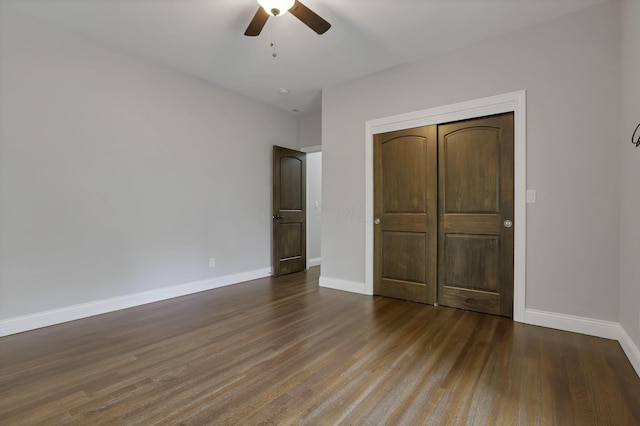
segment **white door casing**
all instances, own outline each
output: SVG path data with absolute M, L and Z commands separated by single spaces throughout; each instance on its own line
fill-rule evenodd
M 413 112 L 367 121 L 365 127 L 365 294 L 373 294 L 374 261 L 373 236 L 373 135 L 380 133 L 474 118 L 510 112 L 514 113 L 514 225 L 514 296 L 513 319 L 518 322 L 525 322 L 526 270 L 526 92 L 525 90 Z

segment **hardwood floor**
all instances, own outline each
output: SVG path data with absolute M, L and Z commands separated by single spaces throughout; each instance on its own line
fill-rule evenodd
M 258 280 L 15 335 L 0 339 L 0 425 L 124 424 L 194 424 L 198 425 L 307 424 L 320 425 L 343 424 L 587 425 L 640 425 L 640 381 L 617 342 L 516 323 L 501 317 L 383 298 L 358 295 L 318 287 L 318 267 L 307 272 Z

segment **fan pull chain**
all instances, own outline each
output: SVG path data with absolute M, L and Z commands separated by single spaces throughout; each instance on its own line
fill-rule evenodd
M 274 19 L 272 23 L 271 30 L 271 40 L 270 45 L 273 49 L 272 55 L 275 59 L 277 57 L 276 46 L 275 47 L 276 29 L 276 25 L 277 19 Z

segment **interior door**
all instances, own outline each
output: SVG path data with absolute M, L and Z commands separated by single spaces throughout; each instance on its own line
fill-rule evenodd
M 305 270 L 306 264 L 306 168 L 305 153 L 281 147 L 273 146 L 273 165 L 272 228 L 273 232 L 272 247 L 272 266 L 274 275 L 282 275 Z
M 432 304 L 436 302 L 437 272 L 437 147 L 436 126 L 423 127 L 374 135 L 374 294 Z
M 513 278 L 514 156 L 513 114 L 510 113 L 442 125 L 438 126 L 439 177 L 438 181 L 439 207 L 438 297 L 439 304 L 511 317 L 513 306 Z

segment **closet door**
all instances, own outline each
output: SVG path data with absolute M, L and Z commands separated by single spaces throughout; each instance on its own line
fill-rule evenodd
M 438 162 L 439 170 L 438 185 L 439 207 L 438 222 L 439 234 L 438 257 L 438 302 L 443 305 L 511 317 L 513 305 L 513 276 L 514 158 L 513 113 L 498 115 L 448 124 L 438 125 Z
M 375 135 L 374 140 L 374 294 L 432 304 L 436 303 L 437 274 L 437 145 L 436 126 L 424 127 Z

